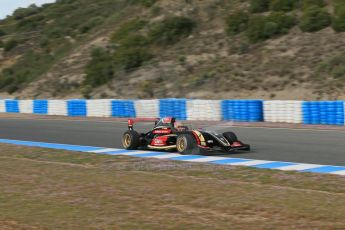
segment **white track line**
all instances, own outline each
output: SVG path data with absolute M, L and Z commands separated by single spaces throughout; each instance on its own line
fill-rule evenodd
M 308 164 L 298 164 L 294 165 L 286 166 L 275 168 L 276 169 L 286 171 L 298 171 L 305 170 L 309 169 L 316 168 L 324 166 L 324 165 Z
M 166 159 L 176 157 L 182 156 L 184 155 L 176 154 L 168 154 L 164 155 L 152 156 L 152 158 L 162 159 Z
M 330 172 L 330 174 L 341 175 L 345 175 L 345 170 L 341 170 L 341 171 Z
M 96 153 L 100 153 L 111 152 L 116 151 L 121 149 L 109 148 L 103 148 L 105 149 L 94 150 L 88 151 L 86 152 Z
M 213 161 L 227 159 L 223 157 L 205 157 L 201 158 L 188 160 L 185 161 L 192 162 L 209 162 Z
M 142 154 L 146 154 L 150 152 L 146 151 L 132 151 L 130 152 L 121 153 L 118 155 L 124 155 L 128 156 Z
M 232 163 L 228 163 L 227 165 L 245 166 L 253 166 L 263 164 L 269 163 L 273 163 L 273 161 L 257 160 L 251 160 L 251 161 Z

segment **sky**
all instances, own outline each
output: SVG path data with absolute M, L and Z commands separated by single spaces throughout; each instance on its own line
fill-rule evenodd
M 2 19 L 6 17 L 8 15 L 12 14 L 14 10 L 20 7 L 27 7 L 32 4 L 35 4 L 39 6 L 46 3 L 51 3 L 56 1 L 54 0 L 0 0 L 0 19 Z

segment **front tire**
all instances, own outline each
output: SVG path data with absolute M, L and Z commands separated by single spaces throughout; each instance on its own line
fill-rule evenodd
M 127 150 L 135 150 L 139 148 L 140 144 L 140 136 L 138 132 L 132 130 L 128 130 L 123 134 L 122 143 L 123 147 Z
M 230 144 L 234 144 L 233 143 L 238 141 L 238 139 L 235 133 L 231 132 L 226 132 L 222 134 L 224 135 L 223 136 L 227 139 Z
M 183 134 L 183 135 L 178 136 L 176 142 L 176 148 L 178 152 L 185 155 L 186 154 L 190 154 L 197 148 L 197 144 L 195 138 L 192 136 L 187 134 Z

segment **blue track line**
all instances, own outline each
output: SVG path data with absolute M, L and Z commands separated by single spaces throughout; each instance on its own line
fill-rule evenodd
M 99 154 L 112 155 L 129 155 L 133 157 L 165 159 L 179 161 L 187 161 L 195 162 L 199 161 L 205 163 L 221 165 L 234 164 L 234 165 L 244 163 L 250 165 L 249 167 L 259 168 L 264 169 L 276 169 L 296 171 L 302 172 L 321 173 L 325 173 L 341 175 L 345 175 L 345 167 L 338 166 L 306 164 L 302 163 L 283 162 L 274 161 L 266 163 L 261 162 L 257 160 L 251 159 L 231 158 L 227 158 L 215 160 L 214 157 L 197 155 L 181 155 L 174 153 L 163 152 L 137 151 L 132 151 L 121 149 L 111 149 L 102 147 L 86 146 L 39 142 L 24 141 L 18 140 L 0 139 L 0 143 L 10 144 L 23 146 L 36 147 L 64 150 L 79 152 L 95 153 Z M 299 167 L 304 169 L 302 170 L 298 170 Z

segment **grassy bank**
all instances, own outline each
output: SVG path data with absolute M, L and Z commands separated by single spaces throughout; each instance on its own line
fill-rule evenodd
M 345 177 L 315 174 L 288 173 L 284 172 L 237 167 L 228 167 L 148 159 L 99 155 L 5 145 L 0 145 L 0 229 L 150 229 L 275 229 L 279 227 L 285 229 L 342 229 L 345 225 Z

